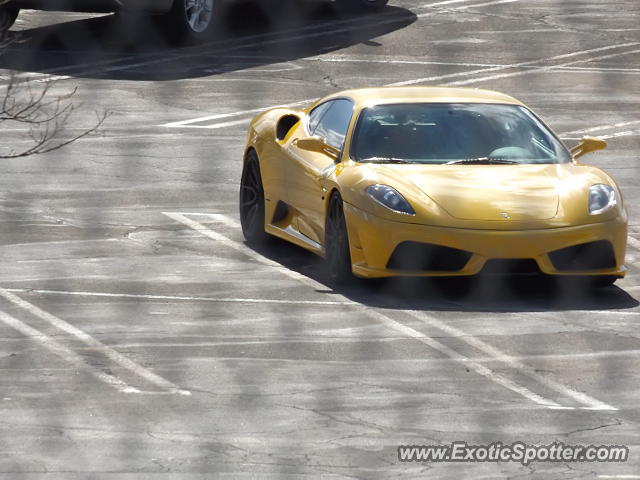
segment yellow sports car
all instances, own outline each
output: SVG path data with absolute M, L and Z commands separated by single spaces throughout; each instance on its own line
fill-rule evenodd
M 466 276 L 481 273 L 542 273 L 552 275 L 588 277 L 599 284 L 610 284 L 625 275 L 624 261 L 627 236 L 627 217 L 619 187 L 604 171 L 577 161 L 582 155 L 606 147 L 605 141 L 587 137 L 570 151 L 530 109 L 514 98 L 496 92 L 472 89 L 409 87 L 348 90 L 321 99 L 303 111 L 276 107 L 253 119 L 248 133 L 240 191 L 241 228 L 248 243 L 258 244 L 276 235 L 326 258 L 333 281 L 344 281 L 354 274 L 361 277 L 414 276 Z

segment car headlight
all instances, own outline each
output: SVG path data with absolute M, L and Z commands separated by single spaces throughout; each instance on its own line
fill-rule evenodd
M 615 191 L 611 186 L 602 184 L 592 185 L 589 191 L 589 213 L 592 215 L 600 214 L 615 206 L 617 202 Z
M 378 203 L 391 210 L 402 214 L 415 215 L 415 211 L 403 196 L 398 191 L 391 187 L 386 185 L 371 185 L 366 188 L 366 192 Z

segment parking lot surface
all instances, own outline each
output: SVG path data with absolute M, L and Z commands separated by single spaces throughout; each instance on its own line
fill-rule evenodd
M 498 478 L 587 479 L 640 478 L 640 159 L 640 7 L 636 0 L 452 0 L 446 1 L 396 0 L 380 14 L 346 17 L 319 1 L 278 13 L 243 4 L 229 11 L 226 30 L 204 45 L 170 47 L 153 27 L 128 17 L 22 11 L 13 33 L 21 39 L 7 47 L 0 59 L 2 89 L 6 90 L 12 70 L 17 83 L 35 88 L 53 79 L 52 95 L 76 91 L 67 136 L 88 129 L 104 111 L 110 115 L 97 132 L 49 154 L 0 161 L 0 478 L 21 479 L 399 478 Z M 543 280 L 491 277 L 473 283 L 445 280 L 357 281 L 345 288 L 332 287 L 320 258 L 280 241 L 259 252 L 245 245 L 239 225 L 237 201 L 246 128 L 251 117 L 273 105 L 304 105 L 321 96 L 346 88 L 394 84 L 468 86 L 503 91 L 530 105 L 571 146 L 587 133 L 606 138 L 610 148 L 584 158 L 609 172 L 620 184 L 629 213 L 628 275 L 614 286 L 597 290 L 561 288 Z M 397 446 L 446 444 L 456 441 L 478 444 L 523 442 L 531 444 L 627 445 L 630 459 L 622 463 L 400 463 Z M 2 148 L 18 150 L 28 143 L 28 126 L 2 129 Z

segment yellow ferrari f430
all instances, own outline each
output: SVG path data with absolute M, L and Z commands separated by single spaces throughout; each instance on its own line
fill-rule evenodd
M 467 276 L 482 273 L 541 273 L 550 275 L 588 277 L 601 284 L 610 284 L 625 275 L 624 261 L 627 236 L 627 216 L 620 191 L 614 180 L 600 169 L 580 163 L 581 155 L 606 147 L 605 141 L 587 137 L 569 151 L 552 131 L 527 107 L 512 97 L 486 90 L 418 87 L 347 90 L 318 100 L 305 110 L 274 108 L 253 119 L 248 133 L 240 190 L 240 217 L 246 242 L 257 244 L 274 235 L 325 257 L 334 281 L 343 281 L 353 274 L 362 277 L 415 276 Z

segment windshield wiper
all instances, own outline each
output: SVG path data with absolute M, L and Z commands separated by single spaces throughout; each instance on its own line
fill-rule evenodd
M 520 162 L 510 160 L 502 159 L 497 159 L 485 157 L 479 157 L 481 158 L 454 160 L 455 161 L 446 162 L 445 165 L 468 164 L 484 165 L 499 164 L 519 164 Z
M 371 157 L 363 159 L 358 161 L 365 163 L 386 163 L 401 164 L 416 163 L 409 160 L 399 158 L 389 157 Z

